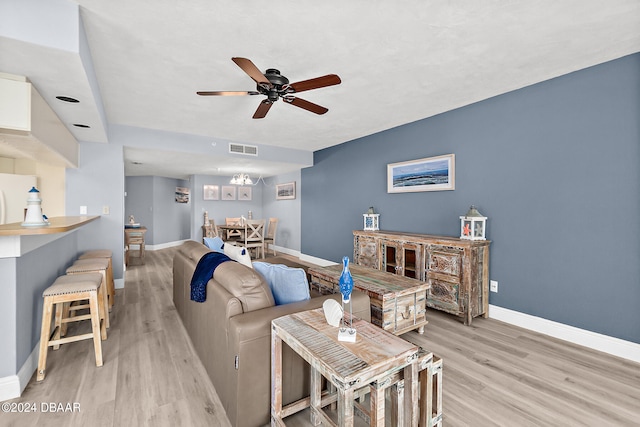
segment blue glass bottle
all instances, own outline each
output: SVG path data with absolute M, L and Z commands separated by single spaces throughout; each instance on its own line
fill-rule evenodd
M 341 275 L 339 279 L 339 286 L 342 297 L 343 303 L 349 303 L 353 287 L 353 280 L 349 268 L 349 258 L 345 256 L 343 259 L 343 270 Z

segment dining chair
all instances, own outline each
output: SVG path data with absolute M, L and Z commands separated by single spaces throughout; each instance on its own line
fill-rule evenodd
M 243 246 L 248 250 L 255 249 L 256 253 L 254 258 L 258 259 L 260 254 L 263 259 L 264 257 L 264 241 L 265 237 L 264 234 L 266 221 L 263 219 L 261 220 L 249 220 L 245 221 L 245 233 Z
M 276 255 L 275 246 L 275 240 L 278 223 L 278 218 L 273 218 L 269 218 L 268 226 L 266 235 L 264 240 L 263 257 L 265 253 L 270 243 L 274 257 Z
M 226 230 L 226 236 L 225 241 L 237 241 L 242 239 L 243 235 L 242 231 L 238 230 Z M 224 219 L 226 225 L 241 225 L 241 217 L 233 218 L 235 217 L 228 217 Z
M 208 224 L 204 224 L 202 227 L 203 236 L 203 240 L 204 242 L 204 238 L 210 238 L 217 237 L 219 236 L 219 232 L 217 226 L 216 228 L 215 222 L 213 219 L 209 219 L 209 220 Z

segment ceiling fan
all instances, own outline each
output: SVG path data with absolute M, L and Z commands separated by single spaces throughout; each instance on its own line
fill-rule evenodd
M 338 75 L 331 74 L 315 78 L 294 83 L 289 83 L 289 81 L 285 76 L 281 75 L 279 70 L 271 68 L 266 70 L 264 74 L 257 68 L 251 60 L 245 58 L 233 57 L 232 60 L 236 64 L 256 82 L 257 86 L 257 91 L 198 91 L 197 94 L 203 96 L 232 96 L 255 95 L 265 95 L 268 97 L 261 102 L 253 116 L 254 119 L 264 118 L 273 104 L 281 97 L 284 101 L 295 106 L 320 115 L 326 113 L 328 109 L 295 96 L 292 94 L 310 90 L 340 84 L 341 81 Z

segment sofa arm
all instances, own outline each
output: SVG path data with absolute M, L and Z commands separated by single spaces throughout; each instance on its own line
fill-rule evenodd
M 228 334 L 229 349 L 231 353 L 226 363 L 232 363 L 235 368 L 229 369 L 228 390 L 232 395 L 226 411 L 233 426 L 254 426 L 268 424 L 270 417 L 271 321 L 279 317 L 307 310 L 320 308 L 326 299 L 335 299 L 340 301 L 341 294 L 334 294 L 295 303 L 271 307 L 246 313 L 232 317 L 229 321 Z M 310 378 L 308 365 L 285 344 L 283 351 L 284 380 L 283 401 L 286 404 L 308 395 Z M 354 290 L 352 297 L 354 316 L 370 321 L 370 300 L 367 294 Z

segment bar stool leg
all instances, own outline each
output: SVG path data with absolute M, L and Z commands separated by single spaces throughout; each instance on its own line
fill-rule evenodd
M 93 337 L 94 348 L 96 363 L 97 367 L 103 366 L 101 339 L 106 339 L 106 330 L 103 322 L 101 322 L 100 315 L 102 304 L 96 292 L 91 292 L 89 300 Z
M 52 310 L 53 306 L 52 297 L 45 297 L 44 300 L 41 333 L 38 366 L 37 377 L 37 381 L 42 381 L 45 377 L 46 367 L 46 363 L 50 333 Z
M 97 295 L 98 301 L 98 308 L 97 312 L 100 320 L 102 320 L 99 324 L 102 340 L 107 340 L 107 335 L 106 328 L 108 327 L 109 319 L 108 306 L 105 287 L 101 285 L 98 289 Z
M 112 260 L 111 256 L 108 259 L 109 263 L 107 271 L 107 275 L 109 302 L 109 310 L 110 312 L 115 302 L 115 287 L 113 275 Z
M 54 336 L 54 340 L 59 340 L 61 336 L 66 335 L 66 329 L 67 323 L 64 323 L 64 329 L 63 327 L 62 318 L 69 318 L 68 303 L 57 303 L 59 304 L 54 304 L 55 308 Z M 57 344 L 53 346 L 53 350 L 58 350 L 61 344 Z

